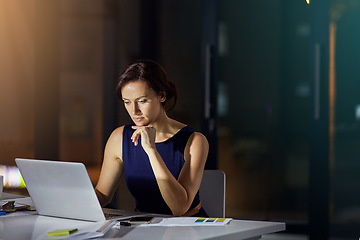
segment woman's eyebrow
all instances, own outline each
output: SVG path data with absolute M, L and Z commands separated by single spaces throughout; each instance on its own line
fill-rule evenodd
M 141 96 L 135 99 L 135 101 L 141 99 L 142 98 L 146 98 L 147 96 L 148 95 L 144 95 L 142 96 Z M 122 100 L 130 100 L 128 99 L 123 97 Z

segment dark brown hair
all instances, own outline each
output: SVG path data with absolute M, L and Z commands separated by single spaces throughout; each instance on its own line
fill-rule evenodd
M 177 92 L 176 87 L 168 78 L 165 71 L 161 65 L 156 62 L 152 60 L 138 60 L 127 67 L 125 71 L 120 75 L 118 83 L 116 87 L 116 94 L 119 99 L 122 99 L 121 93 L 122 87 L 126 85 L 127 83 L 141 80 L 146 82 L 150 88 L 154 90 L 159 96 L 165 94 L 166 100 L 162 103 L 166 110 L 171 110 L 175 106 L 177 98 Z M 173 103 L 169 106 L 170 99 Z

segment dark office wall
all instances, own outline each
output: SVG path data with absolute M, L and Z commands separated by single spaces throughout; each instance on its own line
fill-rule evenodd
M 278 111 L 280 72 L 281 26 L 281 14 L 279 1 L 246 1 L 228 0 L 219 2 L 219 20 L 225 29 L 227 44 L 226 51 L 220 55 L 219 82 L 223 82 L 227 86 L 228 94 L 228 113 L 229 117 L 228 121 L 234 134 L 252 134 L 263 136 L 269 127 L 266 112 L 266 104 L 272 105 L 272 111 Z M 276 118 L 276 113 L 271 116 Z
M 159 5 L 159 12 L 160 16 L 159 23 L 159 42 L 158 57 L 159 61 L 163 63 L 171 80 L 177 85 L 179 97 L 177 106 L 169 115 L 200 130 L 202 111 L 201 112 L 202 96 L 201 73 L 201 16 L 202 18 L 201 0 L 187 1 L 172 1 L 162 0 Z
M 58 159 L 60 154 L 59 151 L 59 123 L 60 119 L 59 110 L 59 103 L 60 95 L 58 90 L 60 77 L 59 58 L 60 54 L 59 49 L 60 21 L 59 2 L 55 1 L 52 2 L 40 0 L 35 0 L 34 5 L 36 10 L 35 13 L 34 29 L 35 35 L 35 68 L 34 66 L 35 82 L 34 86 L 35 92 L 35 98 L 34 147 L 34 157 L 41 159 Z

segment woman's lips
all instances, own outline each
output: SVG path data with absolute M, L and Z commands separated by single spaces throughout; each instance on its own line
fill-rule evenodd
M 132 119 L 136 122 L 139 122 L 143 120 L 145 118 L 141 117 L 135 117 Z

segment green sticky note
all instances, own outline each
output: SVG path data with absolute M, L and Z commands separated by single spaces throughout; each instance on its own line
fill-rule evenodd
M 77 231 L 79 229 L 75 228 L 72 228 L 68 229 L 58 229 L 47 233 L 48 236 L 61 236 L 68 235 L 72 233 Z
M 205 218 L 199 218 L 195 220 L 195 224 L 196 223 L 204 222 L 205 220 Z

